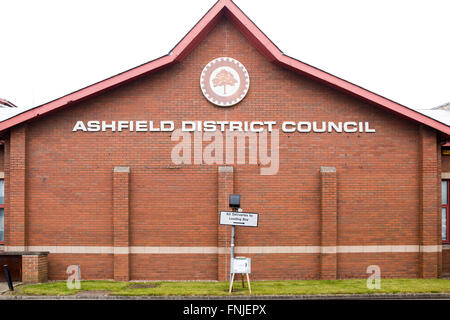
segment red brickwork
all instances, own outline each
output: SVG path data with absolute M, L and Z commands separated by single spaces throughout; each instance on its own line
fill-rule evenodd
M 436 140 L 436 135 L 434 131 L 423 126 L 419 128 L 419 137 L 421 149 L 421 154 L 420 163 L 421 167 L 420 208 L 419 221 L 420 241 L 420 245 L 439 245 L 442 243 L 441 239 L 440 214 L 439 201 L 440 201 L 437 184 L 440 179 L 440 172 L 438 172 L 438 152 L 440 152 Z M 435 252 L 421 252 L 419 261 L 419 267 L 420 275 L 425 278 L 433 278 L 439 276 L 439 264 L 440 254 Z
M 48 255 L 48 260 L 49 280 L 63 280 L 68 278 L 67 269 L 70 265 L 79 265 L 81 273 L 81 280 L 94 279 L 114 279 L 114 255 L 110 254 L 64 254 L 52 253 Z
M 8 198 L 8 211 L 6 215 L 7 225 L 7 231 L 5 231 L 5 241 L 8 245 L 17 246 L 26 246 L 28 220 L 27 222 L 26 217 L 27 208 L 26 199 L 26 163 L 27 125 L 22 125 L 12 129 L 10 139 L 10 150 Z
M 416 278 L 420 276 L 419 271 L 419 255 L 415 253 L 362 253 L 358 254 L 350 253 L 338 254 L 338 279 L 357 278 L 368 278 L 371 274 L 367 274 L 367 267 L 373 265 L 380 266 L 381 278 Z
M 48 281 L 48 262 L 46 254 L 39 254 L 34 255 L 22 255 L 22 282 L 27 283 L 40 283 Z
M 450 156 L 441 156 L 442 162 L 441 161 L 442 165 L 442 172 L 450 172 Z
M 114 248 L 120 250 L 124 250 L 127 252 L 119 252 L 114 254 L 114 279 L 118 281 L 129 281 L 129 255 L 128 251 L 129 243 L 129 183 L 130 167 L 114 167 L 113 190 L 113 198 L 114 216 L 113 220 L 114 228 Z
M 337 184 L 336 169 L 333 167 L 323 167 L 320 169 L 321 179 L 321 245 L 323 250 L 332 249 L 337 245 Z M 331 280 L 336 279 L 337 273 L 337 257 L 336 252 L 325 251 L 321 253 L 321 269 L 320 271 L 321 279 Z
M 217 272 L 218 256 L 215 254 L 130 254 L 130 262 L 133 267 L 131 275 L 131 279 L 136 280 L 217 280 Z M 227 280 L 229 267 L 228 265 L 226 271 L 223 275 L 223 280 Z
M 228 209 L 228 193 L 240 193 L 244 211 L 260 213 L 259 227 L 255 228 L 236 228 L 236 245 L 247 247 L 320 246 L 334 241 L 340 246 L 439 245 L 437 141 L 436 133 L 413 122 L 384 111 L 377 107 L 270 63 L 227 20 L 223 18 L 201 43 L 182 62 L 31 122 L 26 127 L 13 128 L 5 146 L 6 212 L 6 246 L 73 246 L 104 247 L 125 246 L 126 222 L 122 213 L 123 198 L 113 196 L 124 194 L 124 180 L 111 174 L 117 165 L 129 167 L 128 245 L 135 247 L 229 247 L 230 227 L 218 226 L 218 210 Z M 218 173 L 218 166 L 201 164 L 173 165 L 170 154 L 177 141 L 171 141 L 171 132 L 71 132 L 77 120 L 87 121 L 148 120 L 173 120 L 178 128 L 183 120 L 277 121 L 278 129 L 282 121 L 368 121 L 377 133 L 280 133 L 280 166 L 277 175 L 260 176 L 261 165 L 234 165 L 234 173 Z M 326 253 L 245 254 L 252 257 L 252 279 L 307 279 L 336 274 L 337 278 L 364 277 L 368 264 L 379 264 L 384 277 L 437 277 L 439 268 L 439 253 L 408 253 L 338 254 L 328 262 Z M 75 254 L 50 253 L 49 258 L 49 279 L 65 279 L 67 266 L 79 263 L 83 279 L 111 279 L 117 277 L 136 279 L 228 279 L 228 254 Z M 244 64 L 251 78 L 250 89 L 245 99 L 233 108 L 212 106 L 203 96 L 199 86 L 200 72 L 210 60 L 229 55 Z M 322 177 L 319 170 L 321 166 L 335 167 L 340 176 L 336 181 L 336 210 L 330 210 L 333 221 L 323 220 Z M 336 215 L 335 235 L 324 235 L 321 225 L 331 230 Z
M 231 249 L 231 228 L 232 227 L 218 224 L 217 247 L 229 249 L 224 253 L 218 253 L 217 272 L 217 279 L 224 281 L 228 279 L 230 270 L 230 254 L 229 250 Z M 229 206 L 229 195 L 234 193 L 234 172 L 232 166 L 220 166 L 218 169 L 218 192 L 217 196 L 218 206 L 218 211 L 226 211 L 231 210 Z

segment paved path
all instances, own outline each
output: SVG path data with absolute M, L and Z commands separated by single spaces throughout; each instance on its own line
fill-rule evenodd
M 7 290 L 8 290 L 8 286 L 6 282 L 0 282 L 0 294 Z
M 9 289 L 7 282 L 0 282 L 0 295 L 5 292 L 10 290 Z M 17 282 L 13 282 L 13 286 L 15 286 L 19 283 Z

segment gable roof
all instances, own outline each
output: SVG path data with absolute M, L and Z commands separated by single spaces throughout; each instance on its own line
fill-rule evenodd
M 18 124 L 35 119 L 50 112 L 66 107 L 142 76 L 152 73 L 181 61 L 190 53 L 218 22 L 222 16 L 228 18 L 234 25 L 261 54 L 271 62 L 318 81 L 324 84 L 368 102 L 397 115 L 426 125 L 437 130 L 445 135 L 445 139 L 450 137 L 450 127 L 438 121 L 356 85 L 288 56 L 283 53 L 231 0 L 218 0 L 215 4 L 174 48 L 166 55 L 114 76 L 44 104 L 28 110 L 4 121 L 0 122 L 0 133 Z

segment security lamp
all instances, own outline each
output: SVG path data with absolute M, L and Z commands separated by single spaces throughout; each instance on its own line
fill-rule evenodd
M 229 199 L 229 207 L 234 208 L 239 208 L 240 206 L 240 195 L 236 194 L 230 194 Z

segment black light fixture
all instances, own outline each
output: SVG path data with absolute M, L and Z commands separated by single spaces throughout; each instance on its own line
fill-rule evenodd
M 229 207 L 234 208 L 239 208 L 240 206 L 240 195 L 236 194 L 230 194 L 229 199 Z

